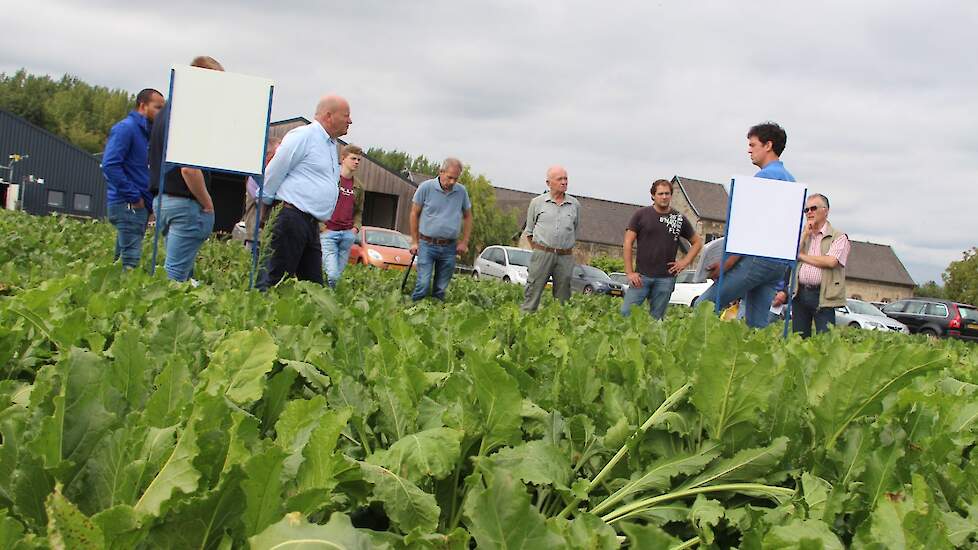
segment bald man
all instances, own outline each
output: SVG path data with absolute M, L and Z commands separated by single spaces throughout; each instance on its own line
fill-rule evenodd
M 553 296 L 563 303 L 571 297 L 570 279 L 575 263 L 573 253 L 580 222 L 580 205 L 577 199 L 566 194 L 568 179 L 567 170 L 560 166 L 551 166 L 547 172 L 546 181 L 549 191 L 533 199 L 529 205 L 524 233 L 527 237 L 533 250 L 530 263 L 524 301 L 521 308 L 524 312 L 532 312 L 537 310 L 544 289 L 549 279 L 553 276 Z
M 346 100 L 336 95 L 325 95 L 317 104 L 314 122 L 294 129 L 286 135 L 266 169 L 263 201 L 265 205 L 282 204 L 271 231 L 270 253 L 259 277 L 258 288 L 263 291 L 288 276 L 323 284 L 322 253 L 319 234 L 321 224 L 330 219 L 338 197 L 340 169 L 337 139 L 346 134 L 351 123 L 350 106 Z
M 163 163 L 163 152 L 171 105 L 168 101 L 155 118 L 151 132 L 149 147 L 150 189 L 153 194 L 159 196 L 158 221 L 162 232 L 166 238 L 166 254 L 164 266 L 168 278 L 181 282 L 190 280 L 194 284 L 192 277 L 197 253 L 213 230 L 215 213 L 213 200 L 210 193 L 211 175 L 209 171 L 185 167 L 166 172 L 162 195 L 159 191 L 160 173 Z M 191 61 L 192 66 L 209 70 L 224 71 L 223 65 L 210 56 L 198 56 Z

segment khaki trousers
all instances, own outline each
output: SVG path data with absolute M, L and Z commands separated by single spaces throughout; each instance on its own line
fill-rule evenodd
M 570 299 L 571 289 L 570 283 L 575 261 L 573 254 L 561 255 L 552 252 L 533 250 L 529 267 L 527 285 L 525 289 L 525 298 L 520 310 L 527 312 L 532 312 L 537 310 L 543 292 L 549 279 L 553 276 L 553 296 L 562 303 Z

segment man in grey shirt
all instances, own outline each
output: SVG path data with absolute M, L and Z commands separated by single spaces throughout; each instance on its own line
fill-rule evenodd
M 529 269 L 524 301 L 520 309 L 525 312 L 531 312 L 537 309 L 546 284 L 551 276 L 553 277 L 553 296 L 562 302 L 566 302 L 571 296 L 570 280 L 575 263 L 573 252 L 579 226 L 580 205 L 577 199 L 566 194 L 568 179 L 567 170 L 560 166 L 551 166 L 547 172 L 547 184 L 550 191 L 533 199 L 529 205 L 524 233 L 528 238 L 533 249 Z

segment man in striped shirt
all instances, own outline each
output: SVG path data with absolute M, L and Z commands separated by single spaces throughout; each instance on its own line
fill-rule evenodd
M 807 198 L 804 211 L 806 219 L 801 237 L 798 256 L 799 266 L 797 273 L 797 290 L 792 302 L 792 329 L 804 338 L 811 336 L 811 326 L 814 320 L 816 333 L 822 333 L 835 323 L 835 308 L 846 304 L 845 267 L 851 246 L 846 234 L 828 223 L 829 200 L 822 194 L 813 194 Z

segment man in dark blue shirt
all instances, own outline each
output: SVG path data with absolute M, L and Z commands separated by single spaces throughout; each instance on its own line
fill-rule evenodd
M 158 90 L 146 88 L 140 91 L 136 98 L 136 109 L 128 114 L 126 118 L 114 125 L 110 131 L 102 158 L 102 170 L 107 183 L 108 218 L 117 231 L 114 258 L 122 260 L 123 267 L 128 269 L 137 267 L 141 256 L 142 243 L 152 206 L 152 196 L 149 189 L 148 148 L 151 124 L 164 103 L 164 98 Z
M 765 328 L 770 322 L 770 308 L 779 287 L 783 288 L 783 281 L 789 264 L 781 260 L 751 256 L 729 255 L 723 267 L 724 277 L 722 295 L 718 296 L 717 284 L 711 287 L 700 297 L 702 301 L 718 302 L 723 306 L 739 298 L 743 298 L 742 306 L 746 311 L 745 320 L 748 325 L 755 328 Z M 749 153 L 752 163 L 760 169 L 754 177 L 794 182 L 795 178 L 787 171 L 780 159 L 786 145 L 786 131 L 776 123 L 766 122 L 752 127 L 747 133 Z M 717 280 L 719 261 L 708 267 L 712 279 Z

